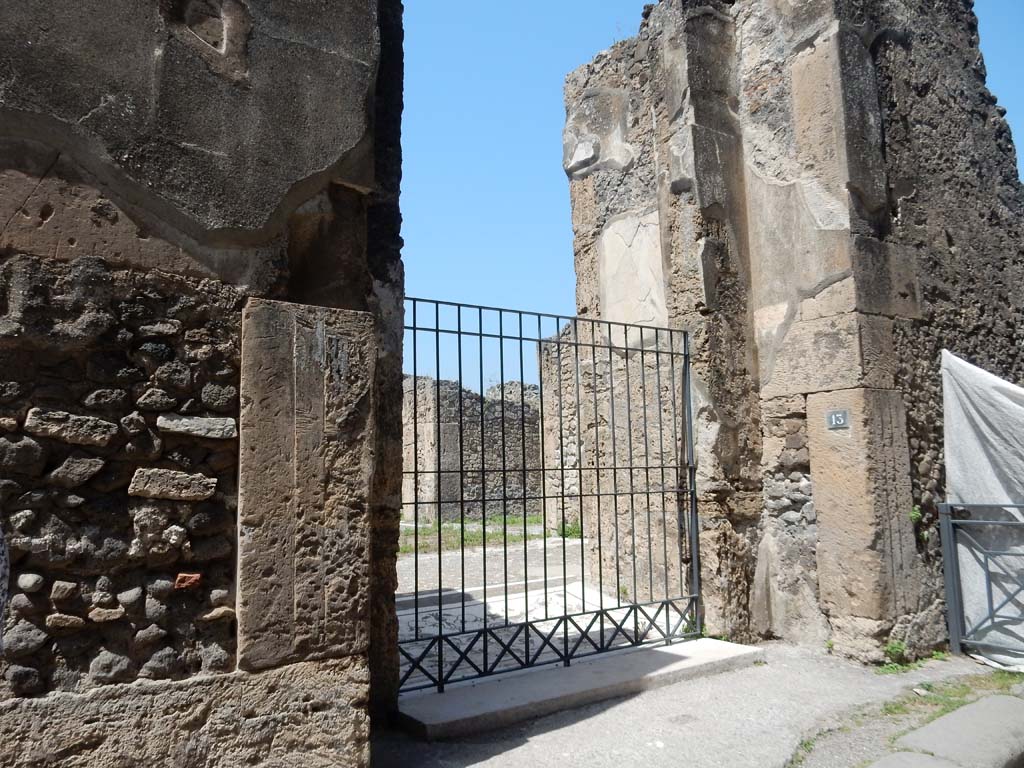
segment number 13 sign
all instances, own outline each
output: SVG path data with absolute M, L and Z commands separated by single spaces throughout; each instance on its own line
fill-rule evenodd
M 827 413 L 827 425 L 829 430 L 844 430 L 850 428 L 849 410 L 844 409 L 842 410 L 832 410 Z

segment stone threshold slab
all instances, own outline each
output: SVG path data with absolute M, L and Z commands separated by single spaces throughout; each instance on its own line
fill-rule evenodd
M 765 660 L 764 649 L 705 638 L 666 646 L 648 646 L 603 654 L 575 662 L 568 667 L 554 665 L 518 671 L 480 680 L 448 685 L 444 693 L 425 691 L 404 694 L 399 700 L 400 723 L 418 737 L 430 741 L 452 739 L 506 727 L 523 721 L 614 698 L 629 696 L 654 688 L 749 666 Z

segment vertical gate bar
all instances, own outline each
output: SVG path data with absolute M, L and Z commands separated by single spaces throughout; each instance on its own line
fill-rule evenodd
M 958 626 L 958 643 L 962 650 L 967 628 L 966 617 L 963 602 L 963 587 L 958 546 L 959 527 L 956 520 L 951 517 L 951 545 L 953 553 L 953 575 L 956 587 L 956 606 Z
M 646 353 L 644 337 L 644 328 L 640 326 L 640 365 L 642 412 L 644 451 L 644 482 L 646 502 L 648 563 L 649 599 L 654 601 L 654 565 L 650 478 L 651 459 L 649 438 L 648 397 L 646 383 Z
M 418 406 L 417 339 L 418 334 L 417 311 L 418 301 L 412 298 L 412 312 L 413 386 L 413 479 L 414 537 L 413 559 L 414 563 L 414 636 L 415 640 L 420 640 L 419 581 L 419 508 L 420 504 L 419 485 L 419 464 L 418 437 L 419 431 Z
M 634 460 L 632 422 L 632 390 L 630 382 L 630 361 L 629 326 L 621 323 L 625 348 L 625 372 L 627 435 L 629 484 L 630 515 L 631 531 L 632 590 L 631 599 L 634 606 L 638 599 L 636 558 L 636 520 L 634 482 Z M 634 642 L 638 633 L 637 616 L 634 610 Z
M 459 463 L 460 527 L 460 551 L 459 549 L 461 592 L 461 631 L 466 633 L 466 588 L 465 565 L 465 470 L 464 437 L 463 354 L 462 346 L 463 334 L 461 315 L 463 306 L 457 305 L 457 323 L 456 336 L 457 340 L 459 403 L 458 407 Z
M 481 477 L 482 484 L 481 493 L 481 502 L 483 593 L 482 607 L 483 619 L 483 648 L 484 670 L 488 669 L 488 643 L 489 639 L 488 630 L 487 545 L 487 466 L 486 462 L 487 454 L 487 442 L 485 438 L 485 405 L 484 370 L 485 366 L 483 309 L 478 307 L 479 355 L 479 386 Z
M 603 549 L 602 530 L 600 444 L 600 424 L 598 412 L 598 383 L 599 377 L 597 367 L 597 340 L 596 321 L 590 320 L 590 348 L 592 367 L 592 379 L 594 434 L 594 455 L 597 533 L 597 558 L 598 584 L 598 608 L 601 612 L 599 618 L 600 648 L 604 650 L 605 634 L 604 596 L 603 587 Z
M 562 356 L 561 317 L 556 316 L 555 320 L 556 332 L 555 341 L 557 353 L 557 369 L 558 373 L 557 390 L 559 434 L 560 505 L 560 534 L 562 555 L 563 629 L 563 659 L 565 666 L 569 666 L 568 639 L 568 622 L 565 616 L 568 604 L 567 595 L 567 576 L 565 527 L 566 481 L 566 453 L 565 449 Z
M 612 497 L 613 501 L 615 556 L 616 578 L 616 607 L 620 609 L 622 602 L 621 569 L 620 571 L 619 506 L 618 477 L 619 468 L 618 463 L 616 424 L 615 416 L 616 410 L 616 403 L 614 395 L 614 339 L 612 325 L 608 321 L 607 329 L 609 373 L 608 378 L 609 392 L 608 396 L 611 438 Z
M 504 311 L 498 310 L 499 330 L 498 334 L 499 346 L 499 386 L 500 392 L 501 458 L 502 500 L 500 505 L 502 520 L 504 596 L 504 627 L 509 625 L 508 562 L 507 501 L 507 463 L 505 393 L 504 351 L 505 339 L 503 320 Z
M 680 440 L 679 429 L 679 413 L 677 405 L 676 366 L 676 332 L 669 329 L 670 365 L 670 385 L 672 412 L 672 457 L 674 473 L 675 492 L 673 494 L 676 523 L 676 537 L 678 560 L 679 587 L 678 595 L 683 595 L 683 585 L 685 580 L 683 563 L 684 557 L 684 539 L 686 531 L 683 507 L 680 502 L 682 488 L 680 470 L 682 454 L 684 447 Z
M 683 362 L 685 375 L 684 380 L 684 404 L 686 416 L 687 463 L 689 507 L 689 530 L 691 554 L 691 592 L 695 601 L 696 632 L 701 633 L 703 629 L 703 612 L 701 602 L 701 585 L 699 535 L 699 523 L 696 490 L 696 472 L 697 468 L 694 450 L 691 385 L 691 359 L 688 333 L 683 332 L 684 355 Z
M 441 388 L 440 341 L 441 337 L 440 322 L 440 304 L 435 301 L 435 363 L 436 391 L 435 412 L 437 429 L 436 434 L 436 487 L 437 491 L 436 506 L 437 541 L 438 546 L 437 567 L 437 591 L 438 605 L 437 609 L 438 631 L 438 687 L 440 693 L 444 691 L 443 635 L 443 598 L 442 557 L 443 553 L 442 540 L 442 483 L 441 410 Z
M 528 552 L 528 529 L 527 525 L 528 489 L 527 458 L 526 444 L 525 381 L 523 346 L 523 312 L 519 311 L 517 315 L 518 323 L 518 332 L 520 391 L 521 461 L 523 473 L 522 498 L 523 531 L 524 597 L 524 618 L 527 623 L 525 631 L 525 658 L 529 663 L 530 651 L 529 581 Z
M 544 356 L 545 352 L 543 344 L 542 316 L 537 314 L 537 350 L 540 412 L 539 421 L 541 484 L 542 534 L 542 545 L 544 584 L 544 618 L 548 619 L 548 573 L 547 550 L 547 491 L 546 484 L 548 468 L 546 464 L 545 449 L 544 384 Z
M 660 500 L 662 511 L 664 584 L 664 595 L 666 599 L 670 598 L 668 552 L 666 489 L 665 472 L 666 460 L 664 442 L 664 409 L 661 370 L 663 362 L 663 352 L 661 348 L 660 329 L 655 329 L 655 358 L 656 386 L 658 394 L 658 462 L 661 482 L 660 491 Z
M 583 426 L 581 404 L 582 399 L 580 377 L 580 363 L 579 359 L 580 343 L 578 321 L 575 317 L 572 321 L 573 334 L 575 398 L 576 434 L 576 456 L 578 473 L 578 496 L 581 564 L 580 565 L 582 610 L 586 612 L 585 542 L 584 529 L 584 478 L 583 469 L 584 457 L 582 437 Z
M 959 655 L 963 653 L 962 642 L 962 613 L 960 605 L 960 586 L 956 578 L 954 565 L 957 555 L 954 523 L 952 519 L 952 508 L 947 504 L 941 504 L 939 510 L 941 544 L 944 556 L 944 576 L 947 606 L 947 623 L 950 636 L 950 647 L 952 652 Z
M 994 594 L 992 580 L 991 555 L 987 549 L 983 549 L 984 559 L 984 564 L 983 569 L 985 582 L 988 611 L 987 619 L 989 624 L 994 623 L 996 611 L 994 604 Z M 969 631 L 969 635 L 974 635 L 979 628 L 984 625 L 977 625 L 973 631 Z

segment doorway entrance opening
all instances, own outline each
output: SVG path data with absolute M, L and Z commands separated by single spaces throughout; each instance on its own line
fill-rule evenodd
M 404 452 L 403 505 L 397 602 L 402 691 L 444 687 L 448 683 L 520 669 L 554 664 L 632 646 L 676 641 L 701 636 L 700 588 L 688 338 L 679 330 L 410 298 L 405 311 Z

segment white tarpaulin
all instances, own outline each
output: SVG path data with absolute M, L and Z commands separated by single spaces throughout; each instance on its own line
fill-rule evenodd
M 1024 521 L 1024 510 L 999 505 L 1024 505 L 1024 390 L 947 352 L 943 351 L 945 453 L 947 500 L 953 504 L 997 505 L 990 509 L 971 511 L 971 518 L 1004 521 Z M 963 613 L 969 638 L 1021 650 L 1020 655 L 985 649 L 985 656 L 1001 664 L 1015 666 L 1024 662 L 1024 527 L 970 525 L 958 527 L 957 547 L 963 598 Z

